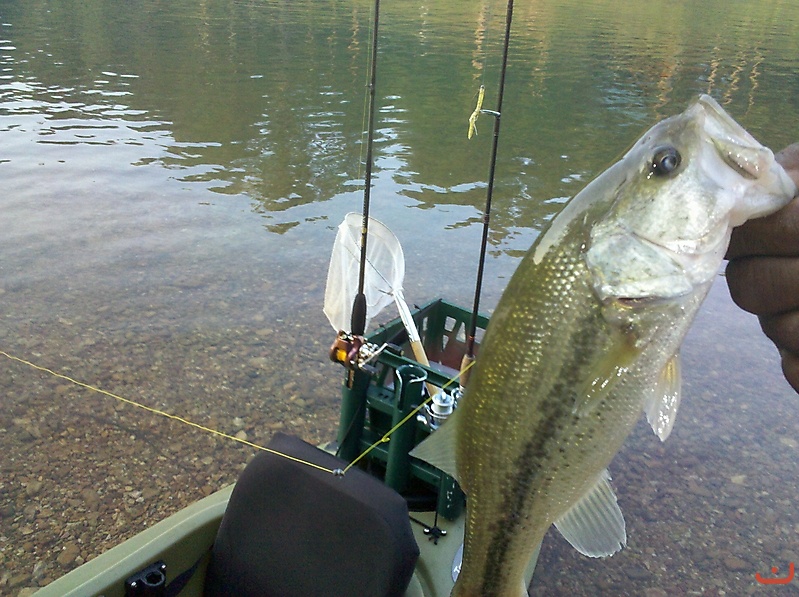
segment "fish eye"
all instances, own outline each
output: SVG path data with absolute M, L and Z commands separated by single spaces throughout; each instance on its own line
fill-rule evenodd
M 654 154 L 650 164 L 650 173 L 659 176 L 668 176 L 675 172 L 681 162 L 681 156 L 677 149 L 670 146 L 657 149 Z

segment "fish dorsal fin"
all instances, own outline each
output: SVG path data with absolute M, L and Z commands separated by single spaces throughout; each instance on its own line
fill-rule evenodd
M 610 477 L 608 471 L 604 469 L 595 485 L 567 512 L 555 522 L 555 526 L 571 545 L 581 553 L 590 557 L 602 557 L 612 555 L 625 546 L 626 542 L 625 522 L 614 493 L 610 485 Z
M 653 430 L 661 441 L 665 441 L 672 429 L 674 424 L 681 397 L 681 370 L 679 354 L 675 354 L 667 363 L 661 372 L 657 382 L 645 406 L 647 419 Z
M 456 437 L 460 410 L 456 409 L 446 422 L 410 452 L 410 456 L 423 460 L 454 478 L 458 481 L 456 461 Z

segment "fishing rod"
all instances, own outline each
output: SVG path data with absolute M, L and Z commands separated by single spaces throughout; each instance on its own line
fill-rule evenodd
M 473 304 L 473 308 L 467 335 L 466 353 L 462 360 L 460 381 L 461 387 L 465 387 L 469 372 L 469 368 L 475 358 L 474 351 L 477 323 L 486 255 L 497 158 L 502 107 L 505 85 L 513 10 L 513 0 L 508 0 L 506 12 L 505 33 L 496 110 L 481 110 L 483 89 L 482 88 L 477 107 L 470 120 L 470 137 L 473 130 L 474 122 L 479 113 L 486 113 L 494 116 L 493 141 L 489 169 L 485 207 L 484 208 L 482 237 Z
M 363 336 L 365 332 L 367 309 L 366 297 L 364 292 L 365 276 L 365 270 L 367 258 L 367 244 L 373 160 L 374 125 L 375 111 L 376 77 L 377 67 L 379 11 L 380 0 L 375 0 L 374 7 L 372 50 L 370 70 L 369 95 L 369 108 L 366 159 L 364 183 L 365 184 L 363 201 L 358 288 L 353 304 L 351 319 L 351 333 L 356 336 Z
M 325 296 L 325 312 L 334 328 L 340 331 L 347 325 L 341 316 L 343 305 L 340 296 L 349 307 L 349 296 L 353 294 L 352 305 L 348 312 L 350 334 L 338 337 L 331 350 L 331 360 L 353 364 L 357 353 L 364 344 L 365 329 L 369 319 L 385 306 L 383 302 L 386 296 L 393 298 L 408 334 L 408 340 L 415 357 L 423 366 L 430 366 L 417 328 L 402 292 L 402 279 L 404 275 L 404 257 L 398 240 L 384 225 L 369 216 L 374 159 L 373 154 L 376 102 L 376 80 L 379 19 L 379 0 L 375 0 L 372 36 L 367 138 L 364 196 L 360 225 L 356 232 L 356 214 L 348 214 L 340 227 L 336 238 Z M 343 296 L 334 289 L 341 288 L 341 279 L 336 280 L 331 288 L 330 272 L 338 270 L 346 272 L 350 271 L 350 264 L 356 253 L 359 253 L 357 287 L 350 292 L 349 278 L 344 285 L 348 290 Z M 428 392 L 433 393 L 434 387 L 428 384 Z M 382 292 L 383 298 L 374 298 Z M 371 228 L 376 229 L 376 233 L 372 234 Z M 374 253 L 370 258 L 369 249 Z

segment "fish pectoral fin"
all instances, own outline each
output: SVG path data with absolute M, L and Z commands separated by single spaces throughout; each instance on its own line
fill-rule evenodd
M 460 483 L 457 475 L 456 456 L 456 437 L 460 410 L 456 409 L 446 422 L 412 450 L 409 455 L 424 461 L 439 469 L 452 477 Z
M 610 477 L 608 471 L 604 469 L 595 485 L 567 512 L 555 522 L 555 526 L 568 542 L 581 553 L 590 557 L 604 557 L 614 554 L 626 545 L 626 536 L 625 523 L 615 495 L 610 485 Z
M 668 362 L 660 374 L 657 382 L 645 406 L 645 410 L 648 421 L 656 435 L 664 442 L 669 435 L 674 424 L 681 397 L 681 370 L 679 354 L 675 354 Z
M 589 414 L 604 400 L 609 396 L 615 387 L 616 383 L 636 360 L 641 352 L 640 348 L 636 347 L 634 335 L 619 331 L 619 337 L 612 347 L 599 360 L 588 373 L 582 386 L 577 390 L 573 413 L 578 416 L 585 416 Z

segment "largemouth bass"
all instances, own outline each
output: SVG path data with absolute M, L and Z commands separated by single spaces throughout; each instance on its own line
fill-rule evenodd
M 769 151 L 754 139 L 710 97 L 703 94 L 682 113 L 656 124 L 617 162 L 573 198 L 523 258 L 493 313 L 464 397 L 454 415 L 412 453 L 456 477 L 467 495 L 467 516 L 462 567 L 452 597 L 508 597 L 527 594 L 523 575 L 533 554 L 552 523 L 579 552 L 592 557 L 611 555 L 627 543 L 624 523 L 606 468 L 644 411 L 660 440 L 665 440 L 673 426 L 680 399 L 679 348 L 689 326 L 717 274 L 734 226 L 777 210 L 788 203 L 798 190 Z

